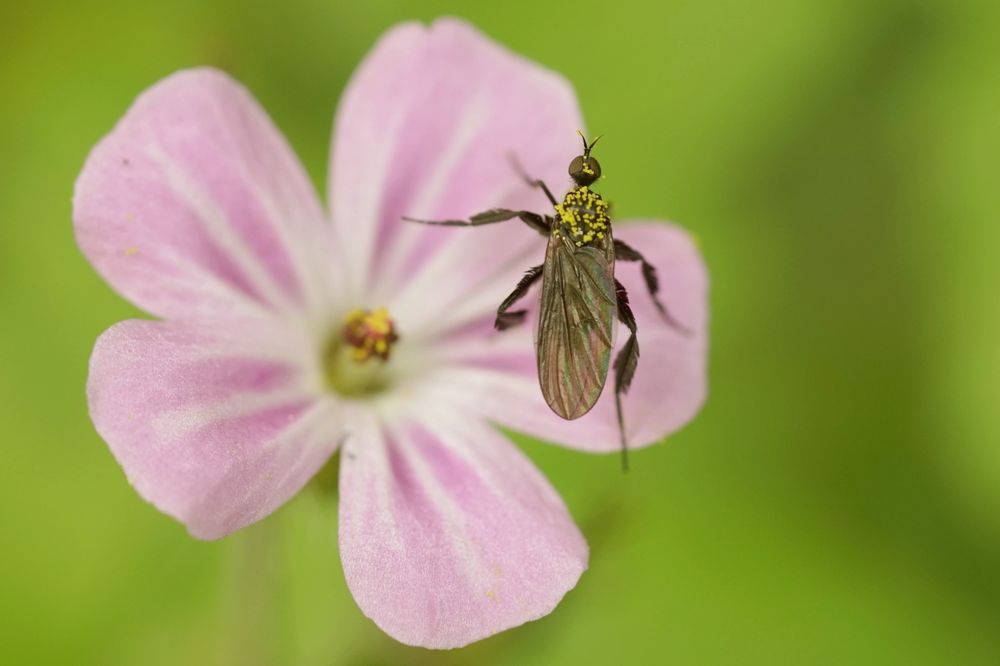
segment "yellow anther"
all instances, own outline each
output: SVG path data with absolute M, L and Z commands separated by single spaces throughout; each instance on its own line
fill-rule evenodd
M 372 311 L 361 309 L 355 309 L 349 312 L 345 318 L 343 338 L 345 342 L 353 348 L 352 354 L 355 361 L 363 363 L 374 356 L 384 361 L 389 358 L 392 343 L 398 339 L 394 326 L 387 309 L 383 307 Z

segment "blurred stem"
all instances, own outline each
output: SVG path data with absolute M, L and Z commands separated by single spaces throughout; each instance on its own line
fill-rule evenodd
M 340 452 L 338 450 L 313 478 L 309 485 L 323 496 L 326 496 L 333 500 L 337 498 L 339 487 L 339 482 Z
M 223 663 L 244 666 L 269 666 L 282 663 L 280 650 L 281 612 L 281 563 L 280 558 L 281 516 L 278 512 L 232 536 L 228 555 L 226 617 L 227 634 L 223 641 Z

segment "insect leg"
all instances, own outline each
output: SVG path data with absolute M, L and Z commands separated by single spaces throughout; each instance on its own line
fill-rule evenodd
M 615 256 L 617 260 L 624 261 L 640 262 L 642 275 L 648 292 L 658 310 L 669 325 L 678 331 L 686 335 L 690 335 L 692 331 L 676 320 L 658 298 L 659 282 L 655 267 L 647 261 L 642 254 L 621 240 L 615 238 L 614 242 Z
M 546 217 L 529 211 L 504 209 L 492 209 L 474 215 L 467 220 L 424 220 L 407 217 L 403 217 L 404 221 L 441 226 L 479 226 L 507 221 L 515 218 L 519 219 L 531 228 L 543 235 L 548 236 L 550 229 L 550 225 Z
M 509 159 L 514 170 L 530 187 L 541 188 L 553 206 L 558 205 L 557 201 L 547 186 L 542 180 L 533 178 L 529 176 L 514 154 L 510 153 Z
M 537 265 L 528 270 L 511 293 L 499 306 L 494 324 L 496 329 L 501 331 L 521 323 L 526 315 L 526 310 L 520 310 L 511 312 L 507 311 L 514 303 L 524 296 L 530 287 L 543 275 L 543 265 Z
M 628 471 L 628 459 L 627 446 L 621 402 L 621 396 L 627 392 L 629 388 L 638 364 L 639 350 L 637 339 L 637 325 L 632 311 L 629 304 L 628 294 L 624 286 L 616 278 L 615 282 L 618 314 L 619 319 L 630 330 L 630 336 L 617 355 L 613 364 L 615 372 L 615 394 L 616 410 L 621 442 L 622 466 L 624 471 Z

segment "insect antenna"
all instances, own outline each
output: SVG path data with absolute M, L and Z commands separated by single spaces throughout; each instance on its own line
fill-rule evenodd
M 591 141 L 587 149 L 587 153 L 589 156 L 589 153 L 600 139 L 604 136 L 603 135 L 599 135 Z
M 599 135 L 588 144 L 586 139 L 581 130 L 577 129 L 577 133 L 581 138 L 584 148 L 584 157 L 588 157 L 590 153 L 595 144 L 603 137 L 603 135 Z

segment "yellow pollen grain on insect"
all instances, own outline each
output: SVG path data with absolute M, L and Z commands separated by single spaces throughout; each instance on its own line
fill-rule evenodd
M 495 599 L 496 595 L 495 591 L 491 590 L 487 591 L 486 596 L 491 599 Z
M 602 240 L 606 237 L 604 232 L 610 227 L 610 218 L 608 214 L 608 203 L 597 193 L 591 190 L 586 186 L 580 186 L 569 191 L 565 196 L 563 202 L 555 205 L 555 210 L 558 216 L 563 232 L 575 241 L 578 247 L 592 243 L 596 240 Z
M 123 251 L 124 256 L 133 256 L 139 253 L 139 249 L 137 246 L 130 246 Z

